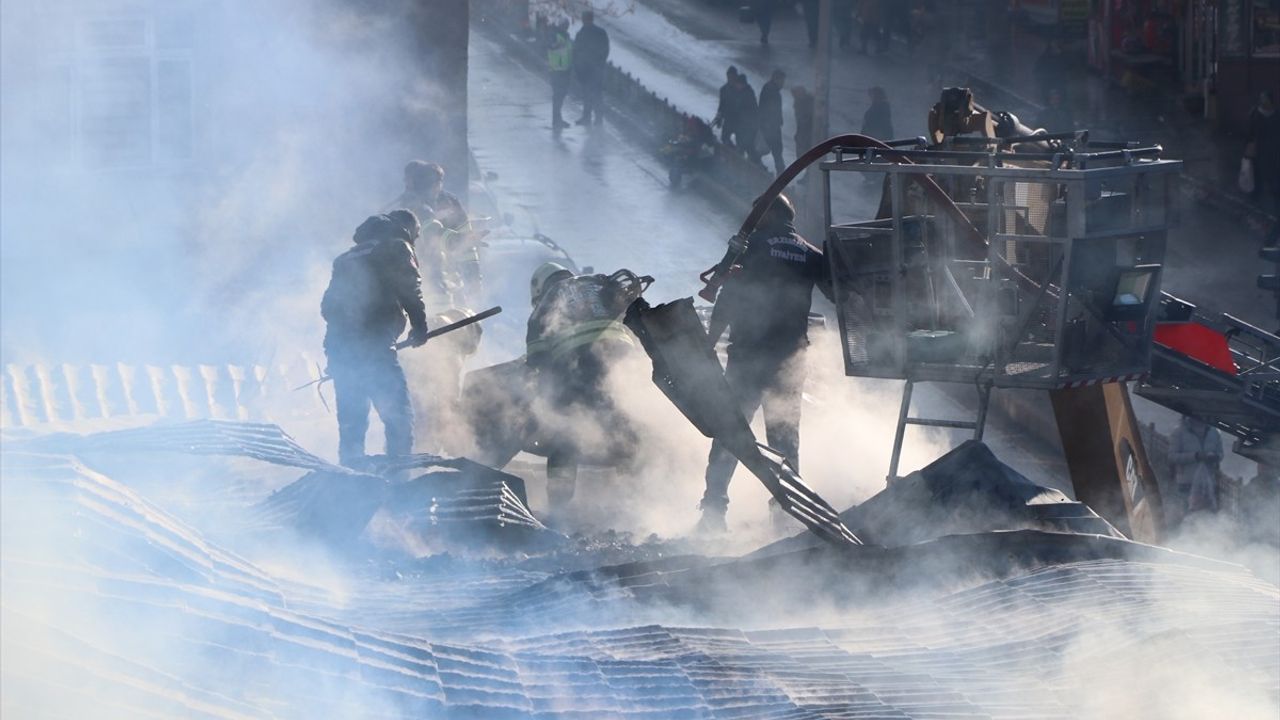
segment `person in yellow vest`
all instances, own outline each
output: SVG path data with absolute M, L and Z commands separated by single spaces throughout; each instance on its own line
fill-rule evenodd
M 624 414 L 617 410 L 605 383 L 610 367 L 635 347 L 635 339 L 620 320 L 628 305 L 640 294 L 648 282 L 623 269 L 612 275 L 577 275 L 557 263 L 544 263 L 531 277 L 531 297 L 533 308 L 528 324 L 526 362 L 532 376 L 542 408 L 536 412 L 539 442 L 546 450 L 549 504 L 552 516 L 563 514 L 575 491 L 579 463 L 584 456 L 603 458 L 612 465 L 625 464 L 634 453 L 635 434 Z
M 571 81 L 572 57 L 572 42 L 569 35 L 567 24 L 558 23 L 551 26 L 551 37 L 547 52 L 547 60 L 552 92 L 552 104 L 553 130 L 559 130 L 570 126 L 562 117 L 562 109 Z

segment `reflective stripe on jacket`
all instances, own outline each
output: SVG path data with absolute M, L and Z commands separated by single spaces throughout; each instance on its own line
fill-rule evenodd
M 555 361 L 584 346 L 600 342 L 613 342 L 634 346 L 634 341 L 630 333 L 622 323 L 616 320 L 596 320 L 579 323 L 560 333 L 535 339 L 528 343 L 527 353 L 530 358 Z
M 570 70 L 572 62 L 572 47 L 567 37 L 563 35 L 558 35 L 554 45 L 548 49 L 547 56 L 548 67 L 551 72 L 565 72 Z

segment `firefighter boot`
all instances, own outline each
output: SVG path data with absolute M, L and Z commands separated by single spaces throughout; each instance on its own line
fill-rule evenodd
M 708 502 L 704 499 L 699 506 L 702 513 L 699 521 L 695 529 L 695 534 L 701 536 L 712 536 L 721 535 L 727 532 L 726 515 L 727 508 L 724 504 Z

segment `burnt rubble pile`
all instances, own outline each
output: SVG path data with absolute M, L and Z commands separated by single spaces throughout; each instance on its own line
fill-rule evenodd
M 842 518 L 868 541 L 888 546 L 899 546 L 936 538 L 945 535 L 1031 528 L 1053 531 L 1123 537 L 1120 532 L 1083 503 L 1073 501 L 1058 490 L 1037 485 L 998 459 L 984 443 L 969 440 L 921 470 L 895 481 L 885 490 L 843 514 Z
M 1058 490 L 1038 485 L 999 460 L 984 443 L 969 440 L 926 467 L 897 480 L 872 497 L 840 514 L 843 522 L 866 542 L 893 548 L 953 535 L 1026 529 L 1053 532 L 1125 537 L 1084 503 L 1074 501 Z M 768 554 L 815 545 L 807 534 L 800 534 L 761 549 L 757 554 Z
M 950 535 L 898 547 L 821 545 L 733 559 L 670 555 L 574 573 L 555 570 L 556 547 L 527 561 L 517 552 L 474 557 L 450 553 L 394 562 L 372 554 L 330 571 L 312 555 L 276 555 L 256 537 L 211 539 L 201 530 L 65 450 L 5 445 L 0 454 L 0 541 L 4 658 L 0 714 L 26 717 L 745 718 L 930 717 L 1063 718 L 1104 715 L 1098 697 L 1145 688 L 1153 718 L 1229 697 L 1237 717 L 1266 716 L 1280 691 L 1280 590 L 1239 568 L 1114 537 L 1030 529 Z M 520 485 L 460 461 L 421 457 L 406 480 L 320 468 L 276 493 L 275 510 L 347 503 L 356 518 L 374 504 L 355 502 L 366 491 L 381 508 L 407 512 L 452 481 L 477 493 L 499 481 L 524 508 Z M 436 525 L 440 532 L 467 526 L 460 516 Z M 1025 488 L 1014 495 L 1035 504 L 1046 498 Z M 547 533 L 512 520 L 512 532 Z M 243 504 L 244 513 L 264 512 L 262 500 Z M 394 474 L 404 466 L 369 468 Z
M 377 511 L 385 511 L 420 535 L 438 534 L 449 541 L 503 541 L 517 546 L 548 540 L 553 534 L 530 512 L 522 479 L 463 458 L 447 459 L 421 454 L 387 469 L 372 467 L 365 473 L 328 470 L 314 471 L 270 496 L 259 509 L 306 534 L 336 545 L 357 540 Z M 411 473 L 407 479 L 390 479 L 402 473 Z

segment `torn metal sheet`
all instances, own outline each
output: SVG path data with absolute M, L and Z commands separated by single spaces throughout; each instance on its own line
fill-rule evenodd
M 834 508 L 805 484 L 796 472 L 775 452 L 757 442 L 748 422 L 737 405 L 705 330 L 693 306 L 692 297 L 652 307 L 641 298 L 630 306 L 624 321 L 637 337 L 652 360 L 654 382 L 703 435 L 718 440 L 761 481 L 784 510 L 825 541 L 838 545 L 857 545 L 861 542 L 841 521 Z
M 1065 718 L 1101 716 L 1098 700 L 1140 692 L 1148 717 L 1169 716 L 1187 702 L 1230 701 L 1267 718 L 1280 686 L 1280 656 L 1273 635 L 1280 618 L 1280 590 L 1234 567 L 1109 537 L 1026 532 L 948 538 L 905 548 L 817 548 L 780 557 L 718 561 L 683 557 L 575 573 L 532 572 L 484 563 L 442 562 L 405 577 L 362 577 L 338 596 L 274 577 L 203 537 L 119 484 L 63 458 L 8 455 L 1 494 L 4 682 L 0 713 L 112 717 L 474 717 L 528 720 L 571 717 L 684 718 Z M 909 575 L 921 582 L 940 570 L 948 574 L 947 588 L 930 590 L 922 583 L 895 595 Z M 1004 566 L 995 578 L 974 578 L 972 563 Z M 769 603 L 741 591 L 748 584 L 770 588 Z M 829 601 L 843 598 L 855 610 L 842 613 Z M 52 553 L 51 532 L 67 544 Z M 1175 692 L 1192 678 L 1193 694 Z

